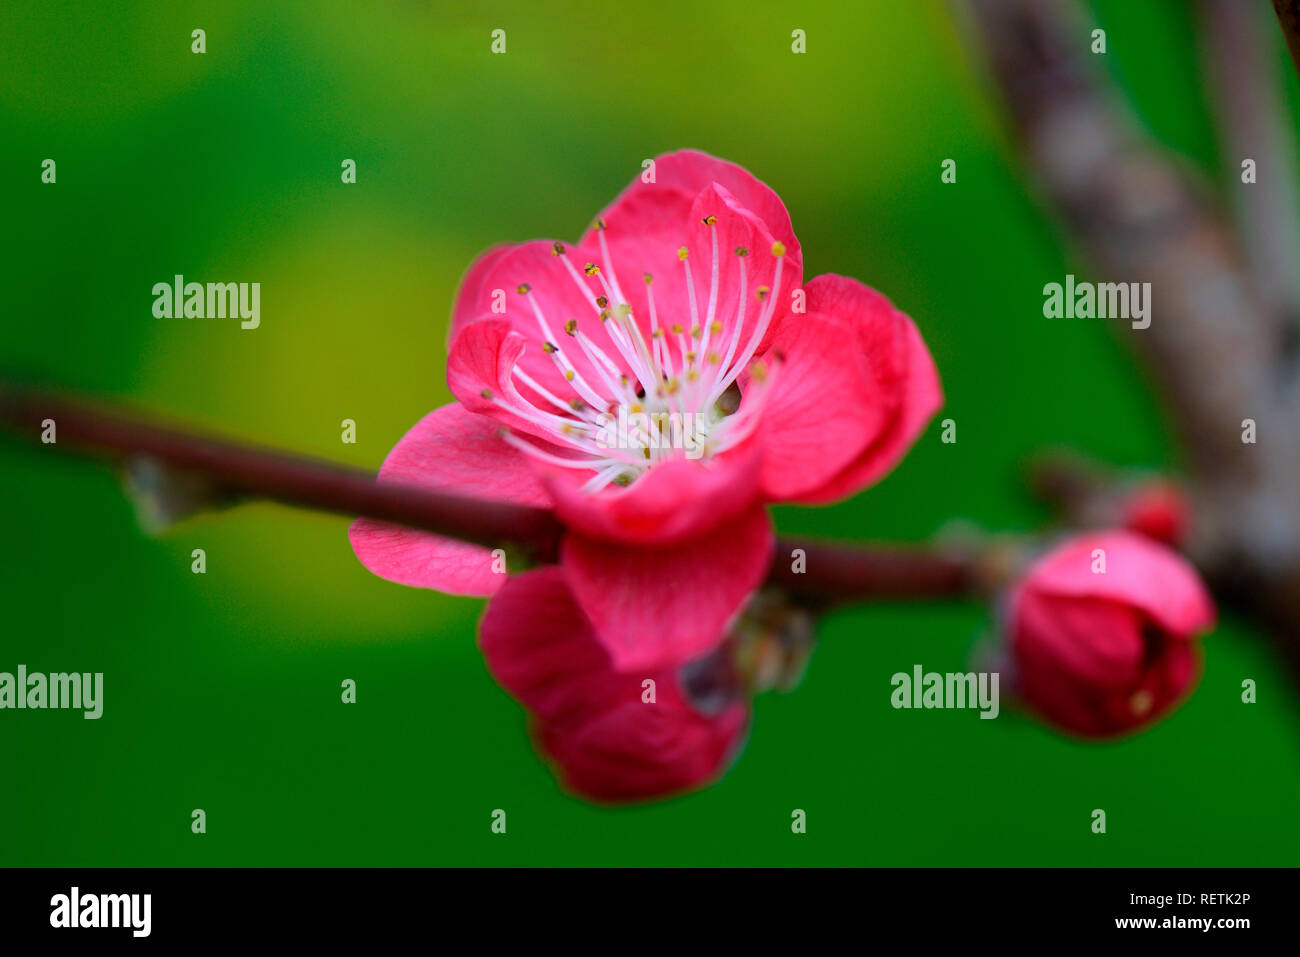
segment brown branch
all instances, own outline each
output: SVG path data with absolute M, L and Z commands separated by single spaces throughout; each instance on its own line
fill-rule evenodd
M 867 548 L 796 539 L 780 539 L 768 582 L 799 598 L 830 601 L 847 601 L 871 598 L 896 599 L 973 593 L 981 589 L 979 561 L 972 555 L 964 551 L 902 546 Z M 802 551 L 807 570 L 802 573 L 791 559 L 797 551 Z
M 233 496 L 252 496 L 290 505 L 393 522 L 482 545 L 518 545 L 537 561 L 554 557 L 561 529 L 553 514 L 544 509 L 466 498 L 395 483 L 377 483 L 373 473 L 312 459 L 198 435 L 185 430 L 161 426 L 121 412 L 109 412 L 54 396 L 17 389 L 0 390 L 0 420 L 28 439 L 39 437 L 44 419 L 54 420 L 56 431 L 55 451 L 69 449 L 100 458 L 125 461 L 143 455 L 182 471 L 202 475 Z
M 1293 63 L 1300 75 L 1300 0 L 1273 0 L 1273 6 L 1286 41 Z
M 1089 27 L 1072 4 L 1059 0 L 972 0 L 971 28 L 987 55 L 992 75 L 1028 165 L 1072 239 L 1103 281 L 1150 281 L 1153 304 L 1149 329 L 1121 328 L 1144 358 L 1162 394 L 1193 471 L 1197 504 L 1193 555 L 1222 595 L 1231 595 L 1275 628 L 1296 671 L 1300 676 L 1300 600 L 1294 598 L 1300 578 L 1300 502 L 1295 479 L 1300 473 L 1300 438 L 1295 405 L 1286 399 L 1294 384 L 1294 327 L 1267 311 L 1241 266 L 1234 236 L 1186 170 L 1148 140 L 1099 69 L 1103 57 L 1089 53 Z M 1255 420 L 1257 443 L 1242 442 L 1244 419 Z
M 1300 312 L 1300 220 L 1296 189 L 1295 143 L 1279 93 L 1279 80 L 1272 29 L 1267 12 L 1258 5 L 1237 0 L 1200 0 L 1199 8 L 1209 92 L 1221 136 L 1238 228 L 1254 287 L 1265 307 L 1283 323 L 1294 323 Z M 1254 183 L 1241 182 L 1241 162 L 1248 158 L 1256 162 L 1256 178 Z
M 327 462 L 200 435 L 179 428 L 160 426 L 136 416 L 23 389 L 0 387 L 0 422 L 28 441 L 37 441 L 46 419 L 55 421 L 56 443 L 43 447 L 58 452 L 75 451 L 96 458 L 125 462 L 144 456 L 188 475 L 201 476 L 232 497 L 257 497 L 295 506 L 391 522 L 482 545 L 519 547 L 533 561 L 554 562 L 563 528 L 549 510 L 459 496 L 415 486 L 376 482 L 372 473 Z M 973 592 L 978 586 L 978 555 L 972 550 L 954 551 L 898 546 L 858 547 L 799 541 L 780 541 L 768 584 L 819 605 L 856 599 L 959 596 Z M 789 558 L 795 549 L 804 549 L 803 571 L 797 573 Z

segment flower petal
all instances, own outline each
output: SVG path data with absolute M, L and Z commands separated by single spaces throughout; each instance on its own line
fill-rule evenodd
M 876 482 L 896 466 L 943 403 L 942 392 L 934 362 L 914 323 L 880 294 L 857 281 L 828 273 L 806 283 L 807 309 L 848 319 L 856 332 L 857 350 L 862 362 L 862 374 L 878 383 L 881 406 L 885 413 L 884 426 L 850 465 L 820 488 L 803 493 L 794 500 L 807 504 L 820 504 L 845 498 Z
M 760 287 L 774 289 L 777 258 L 772 251 L 777 238 L 764 221 L 719 183 L 708 183 L 681 209 L 674 200 L 674 220 L 664 224 L 662 210 L 653 208 L 662 194 L 651 192 L 637 193 L 599 230 L 590 230 L 578 250 L 581 259 L 595 262 L 628 302 L 647 342 L 652 331 L 650 301 L 653 294 L 659 328 L 666 330 L 664 342 L 681 370 L 681 349 L 671 329 L 678 324 L 688 336 L 695 327 L 701 331 L 715 320 L 722 328 L 710 335 L 707 351 L 725 358 L 736 319 L 740 318 L 742 267 L 745 272 L 743 325 L 734 357 L 740 358 L 769 301 L 773 311 L 763 340 L 768 342 L 790 312 L 791 293 L 802 283 L 802 262 L 797 248 L 786 247 L 783 257 L 780 287 L 768 302 L 760 301 L 755 294 Z M 688 338 L 688 349 L 699 349 L 702 340 Z M 718 250 L 716 287 L 714 277 L 713 248 Z M 646 274 L 653 278 L 653 289 L 647 289 Z M 693 282 L 685 282 L 688 264 Z M 686 262 L 678 251 L 686 250 Z
M 644 232 L 657 231 L 680 223 L 701 190 L 713 183 L 721 185 L 760 220 L 774 237 L 785 244 L 790 255 L 801 257 L 800 249 L 787 209 L 776 192 L 744 168 L 697 150 L 687 149 L 655 157 L 655 183 L 645 183 L 639 177 L 600 214 L 611 225 L 621 222 L 639 223 Z
M 559 569 L 543 568 L 512 577 L 487 605 L 479 640 L 493 676 L 536 715 L 535 732 L 540 748 L 555 760 L 567 788 L 594 800 L 621 801 L 659 797 L 697 787 L 713 779 L 736 755 L 748 722 L 748 706 L 737 698 L 721 705 L 716 713 L 703 713 L 690 704 L 674 671 L 615 672 L 590 623 L 573 598 Z M 647 700 L 645 680 L 653 681 L 654 695 Z
M 586 356 L 565 333 L 565 323 L 572 317 L 591 338 L 608 343 L 594 300 L 604 293 L 597 278 L 583 275 L 581 254 L 560 242 L 566 256 L 557 255 L 555 240 L 535 240 L 506 247 L 495 247 L 483 255 L 471 269 L 458 294 L 453 313 L 452 343 L 468 327 L 486 320 L 504 322 L 528 344 L 518 361 L 527 374 L 565 400 L 574 395 L 553 357 L 542 350 L 547 341 L 565 352 L 565 357 L 583 378 L 595 383 L 600 375 Z M 621 358 L 612 348 L 607 351 L 611 360 L 622 368 Z M 575 273 L 565 268 L 566 257 Z
M 1012 604 L 1016 653 L 1022 662 L 1041 659 L 1045 664 L 1073 675 L 1077 681 L 1093 688 L 1123 688 L 1134 684 L 1140 676 L 1144 658 L 1143 615 L 1128 606 L 1110 602 L 1045 595 L 1031 586 L 1020 590 Z
M 862 375 L 862 358 L 853 350 L 854 330 L 847 318 L 811 313 L 786 325 L 774 341 L 772 355 L 777 357 L 761 427 L 763 446 L 762 486 L 765 496 L 772 501 L 793 500 L 822 489 L 859 458 L 881 430 L 888 410 L 875 378 Z
M 748 723 L 748 707 L 735 702 L 719 715 L 709 716 L 698 713 L 676 694 L 662 691 L 654 704 L 630 699 L 585 721 L 540 722 L 536 733 L 542 748 L 556 760 L 567 788 L 592 800 L 610 802 L 636 801 L 673 795 L 709 784 L 737 755 Z
M 543 719 L 555 721 L 587 708 L 612 707 L 629 693 L 629 679 L 639 688 L 640 680 L 614 674 L 608 654 L 594 636 L 590 621 L 574 600 L 561 569 L 551 565 L 512 576 L 486 606 L 480 631 L 480 645 L 492 675 L 510 694 Z
M 492 284 L 488 281 L 497 263 L 515 248 L 515 244 L 503 243 L 490 248 L 478 256 L 461 281 L 453 304 L 452 321 L 448 330 L 448 341 L 467 323 L 492 314 Z M 503 287 L 505 293 L 509 287 Z
M 739 513 L 751 508 L 757 501 L 760 445 L 751 439 L 709 460 L 674 458 L 655 465 L 626 487 L 608 486 L 594 493 L 583 491 L 582 484 L 591 474 L 586 471 L 538 466 L 541 479 L 562 521 L 585 536 L 612 542 L 660 546 L 698 537 Z
M 774 540 L 770 518 L 762 508 L 751 508 L 705 535 L 667 547 L 619 545 L 570 532 L 562 544 L 561 563 L 571 590 L 595 627 L 597 636 L 610 654 L 617 671 L 672 666 L 703 654 L 719 644 L 731 619 L 763 581 L 771 560 Z
M 387 457 L 379 473 L 379 481 L 402 482 L 488 500 L 545 506 L 549 501 L 520 454 L 497 438 L 495 422 L 452 403 L 430 412 L 401 439 Z M 496 592 L 507 576 L 493 570 L 494 560 L 490 549 L 362 517 L 352 523 L 348 535 L 359 560 L 376 575 L 401 584 L 430 588 L 453 594 L 483 596 Z
M 1216 617 L 1214 604 L 1198 573 L 1184 558 L 1168 548 L 1137 534 L 1116 530 L 1078 535 L 1049 552 L 1027 571 L 1026 578 L 1038 592 L 1049 595 L 1099 598 L 1123 604 L 1143 612 L 1174 638 L 1185 639 L 1212 628 Z M 1105 553 L 1105 573 L 1093 573 L 1093 553 L 1098 548 Z

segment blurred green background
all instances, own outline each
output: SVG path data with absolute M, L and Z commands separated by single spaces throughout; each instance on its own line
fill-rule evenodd
M 781 530 L 847 538 L 922 539 L 956 516 L 993 528 L 1033 529 L 1045 518 L 1021 488 L 1025 458 L 1044 445 L 1073 445 L 1113 463 L 1174 468 L 1178 457 L 1136 366 L 1102 323 L 1044 321 L 1041 286 L 1078 270 L 1027 189 L 945 3 L 658 2 L 651 8 L 503 3 L 94 3 L 9 0 L 0 11 L 0 179 L 5 215 L 0 363 L 235 435 L 372 467 L 427 410 L 446 401 L 443 342 L 454 286 L 477 252 L 498 240 L 572 236 L 658 152 L 691 145 L 744 164 L 782 194 L 803 244 L 807 274 L 840 271 L 879 287 L 917 319 L 940 367 L 959 443 L 941 445 L 937 422 L 893 476 L 854 501 L 823 510 L 781 509 Z M 865 606 L 834 615 L 798 692 L 761 696 L 745 754 L 716 788 L 634 809 L 597 809 L 565 795 L 528 743 L 522 711 L 489 678 L 474 642 L 481 602 L 403 588 L 368 574 L 351 554 L 344 520 L 256 504 L 146 537 L 111 471 L 6 442 L 0 449 L 0 493 L 6 505 L 0 669 L 104 671 L 105 717 L 94 723 L 73 712 L 0 711 L 0 864 L 17 865 L 768 865 L 1281 865 L 1297 861 L 1300 733 L 1294 689 L 1258 636 L 1229 617 L 1206 642 L 1207 673 L 1191 702 L 1153 731 L 1104 747 L 1070 742 L 1008 710 L 991 723 L 967 711 L 893 711 L 889 675 L 914 665 L 953 671 L 989 623 L 975 605 Z M 1221 183 L 1218 150 L 1203 102 L 1190 4 L 1107 0 L 1093 11 L 1110 38 L 1107 62 L 1155 133 Z M 234 321 L 154 319 L 151 286 L 178 273 L 200 281 L 261 281 L 262 327 L 243 332 Z M 508 835 L 490 834 L 492 809 L 508 811 Z M 1109 833 L 1090 833 L 1091 809 L 1107 810 Z M 1259 704 L 1239 702 L 1245 677 L 1259 682 Z M 342 679 L 358 681 L 358 704 L 340 704 Z M 791 809 L 808 811 L 808 834 L 791 834 Z M 357 420 L 357 445 L 340 443 L 341 419 Z M 207 550 L 207 575 L 190 573 L 191 549 Z M 43 158 L 57 159 L 57 185 L 39 182 Z M 957 159 L 957 184 L 940 184 L 942 159 Z M 494 28 L 507 30 L 507 55 L 489 53 Z M 207 811 L 208 833 L 191 834 L 191 809 Z M 340 183 L 342 159 L 357 160 L 357 184 Z M 207 54 L 190 53 L 192 29 L 206 29 Z M 790 53 L 792 29 L 807 31 L 807 54 Z

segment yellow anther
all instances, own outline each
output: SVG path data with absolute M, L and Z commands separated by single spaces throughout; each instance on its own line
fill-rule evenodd
M 783 257 L 786 251 L 786 247 L 779 241 L 777 241 L 772 244 L 771 250 L 773 255 L 777 257 Z
M 652 274 L 648 273 L 644 274 L 643 278 L 646 285 L 650 285 L 653 283 L 653 279 Z
M 548 354 L 552 354 L 558 351 L 558 349 L 553 343 L 549 342 L 543 342 L 543 351 Z
M 770 290 L 768 286 L 759 286 L 755 291 L 756 298 L 760 301 L 764 301 Z
M 482 398 L 490 400 L 493 398 L 493 394 L 490 389 L 484 388 L 480 394 Z
M 575 375 L 574 371 L 570 369 L 564 372 L 564 378 L 568 381 L 572 381 Z
M 688 255 L 688 251 L 687 247 L 683 246 L 677 250 L 677 255 L 679 259 L 683 261 L 687 259 Z
M 583 268 L 584 274 L 589 277 L 597 275 L 599 272 L 599 268 L 593 262 L 587 262 Z
M 597 306 L 602 309 L 606 308 L 608 305 L 608 299 L 604 296 L 598 296 L 595 301 Z
M 717 222 L 717 216 L 710 215 L 703 218 L 702 223 L 708 226 L 714 226 Z
M 575 335 L 577 330 L 577 319 L 568 319 L 564 325 L 564 331 L 571 336 Z
M 531 290 L 531 286 L 527 283 L 522 283 L 517 286 L 517 293 L 523 295 L 528 294 Z
M 744 257 L 748 255 L 749 252 L 747 248 L 743 246 L 738 246 L 735 251 L 736 255 L 740 257 Z
M 607 228 L 606 222 L 601 218 L 597 218 L 594 224 L 594 228 L 598 230 L 603 230 Z
M 556 241 L 552 246 L 552 252 L 554 256 L 564 255 L 565 251 L 565 247 L 563 243 Z
M 671 326 L 671 331 L 676 334 L 680 334 L 683 332 L 683 328 L 680 323 L 676 323 Z

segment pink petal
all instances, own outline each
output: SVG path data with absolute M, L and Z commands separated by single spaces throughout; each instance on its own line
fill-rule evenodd
M 379 472 L 379 481 L 402 482 L 488 500 L 543 506 L 549 501 L 520 454 L 496 438 L 494 421 L 474 414 L 454 403 L 434 410 L 414 426 L 389 454 Z M 494 593 L 506 577 L 494 571 L 491 549 L 361 517 L 352 524 L 348 533 L 355 552 L 363 564 L 376 575 L 401 584 L 430 588 L 453 594 L 482 596 Z
M 696 324 L 702 329 L 711 322 L 708 310 L 712 280 L 714 238 L 718 249 L 718 280 L 713 318 L 724 327 L 710 337 L 709 350 L 724 358 L 732 336 L 733 322 L 739 315 L 741 258 L 735 251 L 743 246 L 746 277 L 744 326 L 735 355 L 739 358 L 759 320 L 763 305 L 754 294 L 761 285 L 773 289 L 776 258 L 771 251 L 776 238 L 766 224 L 724 187 L 710 182 L 694 195 L 685 209 L 675 209 L 671 223 L 662 224 L 662 210 L 641 209 L 658 203 L 662 194 L 650 190 L 633 195 L 601 232 L 591 230 L 581 244 L 579 257 L 597 263 L 611 281 L 616 280 L 647 340 L 651 334 L 650 295 L 643 276 L 653 276 L 653 295 L 660 327 L 670 331 L 676 322 L 688 333 Z M 802 264 L 798 250 L 787 247 L 771 320 L 764 341 L 769 341 L 790 312 L 791 294 L 802 283 Z M 685 267 L 677 251 L 686 247 L 693 283 L 688 287 Z M 675 335 L 665 339 L 680 369 L 680 353 Z M 689 287 L 695 289 L 696 315 L 690 311 Z M 610 255 L 607 261 L 599 244 L 603 234 Z M 712 227 L 702 221 L 709 215 L 718 221 Z
M 773 355 L 777 357 L 762 422 L 764 495 L 771 501 L 794 500 L 823 488 L 859 457 L 881 429 L 886 413 L 876 380 L 862 375 L 861 357 L 853 351 L 854 332 L 847 319 L 814 313 L 794 318 L 774 340 Z
M 1129 607 L 1105 601 L 1047 596 L 1031 587 L 1020 590 L 1014 609 L 1016 653 L 1022 659 L 1041 658 L 1093 689 L 1125 688 L 1133 685 L 1139 678 L 1144 662 L 1143 616 Z
M 896 466 L 942 404 L 943 398 L 935 364 L 914 323 L 881 295 L 858 281 L 831 274 L 815 277 L 806 284 L 808 311 L 825 313 L 848 319 L 856 332 L 857 351 L 862 361 L 862 375 L 878 383 L 880 407 L 886 415 L 884 427 L 850 465 L 819 488 L 800 495 L 796 500 L 808 504 L 819 504 L 845 498 L 876 482 Z
M 765 511 L 755 506 L 702 537 L 666 547 L 617 545 L 570 532 L 563 543 L 560 561 L 576 599 L 591 620 L 598 636 L 619 671 L 672 666 L 702 655 L 719 644 L 730 621 L 765 578 L 770 561 L 774 539 L 770 520 Z
M 1077 535 L 1043 556 L 1026 574 L 1027 586 L 1043 594 L 1104 599 L 1123 604 L 1143 612 L 1165 631 L 1176 638 L 1185 639 L 1212 628 L 1216 617 L 1213 602 L 1198 573 L 1184 558 L 1168 548 L 1137 534 L 1117 530 Z M 1097 548 L 1105 551 L 1106 573 L 1094 573 L 1092 552 Z
M 487 605 L 480 630 L 480 644 L 489 668 L 496 680 L 535 714 L 553 722 L 576 712 L 612 706 L 625 698 L 639 698 L 640 678 L 614 674 L 608 653 L 594 637 L 591 624 L 573 598 L 561 569 L 551 565 L 512 576 Z
M 515 388 L 511 381 L 511 373 L 526 345 L 524 338 L 512 330 L 509 321 L 486 319 L 468 325 L 458 332 L 450 344 L 447 368 L 448 385 L 453 394 L 471 411 L 494 416 L 499 414 L 499 408 L 485 392 L 502 399 L 515 396 Z
M 589 798 L 610 802 L 659 797 L 699 786 L 713 779 L 736 756 L 748 721 L 748 707 L 738 699 L 723 703 L 717 713 L 703 714 L 687 698 L 674 671 L 615 672 L 590 623 L 569 592 L 560 569 L 543 568 L 512 577 L 489 603 L 483 619 L 480 642 L 490 669 L 499 682 L 536 715 L 536 736 L 541 747 L 556 763 L 567 787 Z M 647 677 L 655 683 L 655 701 L 643 698 Z
M 560 243 L 578 275 L 576 282 L 566 269 L 553 240 L 536 240 L 488 251 L 471 269 L 455 303 L 451 336 L 453 343 L 465 328 L 487 319 L 505 323 L 528 344 L 517 361 L 530 376 L 565 400 L 574 395 L 552 357 L 541 349 L 547 341 L 560 348 L 579 373 L 594 384 L 598 377 L 590 362 L 564 332 L 564 323 L 572 317 L 587 334 L 603 344 L 609 340 L 602 330 L 595 299 L 604 292 L 596 278 L 582 275 L 584 261 L 578 251 Z M 618 365 L 621 357 L 610 351 L 610 358 Z M 543 333 L 538 309 L 550 335 Z M 529 294 L 518 291 L 526 284 Z
M 761 446 L 752 439 L 729 451 L 707 459 L 674 458 L 655 465 L 626 487 L 610 485 L 592 494 L 581 487 L 591 472 L 538 465 L 541 480 L 563 522 L 585 536 L 608 541 L 653 546 L 664 546 L 703 535 L 737 514 L 751 509 L 758 499 L 758 483 Z
M 514 244 L 505 243 L 492 247 L 481 254 L 472 264 L 460 283 L 453 306 L 452 322 L 448 331 L 448 340 L 468 322 L 492 315 L 492 285 L 489 280 L 497 263 L 514 248 Z M 507 292 L 507 300 L 510 287 L 504 287 L 503 291 Z
M 676 696 L 666 697 L 662 690 L 655 704 L 630 699 L 585 721 L 540 722 L 537 736 L 544 750 L 556 760 L 567 788 L 590 799 L 607 802 L 624 802 L 663 797 L 694 789 L 709 783 L 733 760 L 740 747 L 748 722 L 748 708 L 735 702 L 718 716 L 701 715 Z
M 527 347 L 523 337 L 513 330 L 508 322 L 498 319 L 485 319 L 465 325 L 450 344 L 447 367 L 447 377 L 450 390 L 468 410 L 487 416 L 508 427 L 549 441 L 551 437 L 547 430 L 511 409 L 522 409 L 528 413 L 539 404 L 533 396 L 523 397 L 511 375 Z
M 619 222 L 640 223 L 644 231 L 657 231 L 678 223 L 701 190 L 713 183 L 719 184 L 764 223 L 771 234 L 786 245 L 789 255 L 800 256 L 800 248 L 787 210 L 777 193 L 742 167 L 699 151 L 688 149 L 655 157 L 656 182 L 652 184 L 643 183 L 639 177 L 600 214 L 612 228 Z M 659 210 L 658 216 L 646 211 Z M 658 197 L 647 204 L 646 198 Z

